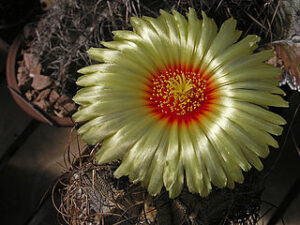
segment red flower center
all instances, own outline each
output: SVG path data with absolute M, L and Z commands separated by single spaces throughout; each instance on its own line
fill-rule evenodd
M 152 76 L 149 83 L 148 98 L 147 96 L 148 105 L 151 109 L 153 113 L 158 114 L 162 118 L 167 118 L 171 122 L 176 121 L 188 123 L 193 120 L 198 120 L 200 115 L 202 115 L 210 108 L 209 106 L 214 98 L 212 85 L 208 81 L 203 73 L 188 71 L 184 71 L 177 69 L 175 70 L 167 70 L 163 72 L 160 72 Z

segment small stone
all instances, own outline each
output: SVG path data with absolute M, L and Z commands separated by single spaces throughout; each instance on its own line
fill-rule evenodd
M 25 96 L 28 101 L 32 101 L 33 97 L 33 93 L 31 91 L 27 91 L 25 94 Z
M 50 104 L 54 104 L 60 96 L 59 95 L 56 90 L 53 89 L 50 94 L 49 96 L 49 100 Z
M 63 105 L 64 103 L 72 101 L 70 97 L 65 94 L 62 94 L 57 101 L 58 104 Z
M 46 89 L 40 92 L 37 97 L 36 100 L 37 101 L 46 100 L 49 95 L 49 94 L 51 90 L 52 89 L 47 88 L 49 89 Z
M 38 107 L 42 110 L 46 112 L 47 112 L 49 106 L 50 106 L 48 101 L 41 99 L 43 100 L 37 101 L 38 100 L 34 100 L 32 103 Z
M 76 106 L 74 102 L 70 102 L 68 103 L 67 103 L 62 106 L 64 109 L 65 112 L 66 110 L 66 115 L 69 115 L 76 111 Z
M 32 87 L 33 88 L 37 90 L 41 90 L 46 88 L 50 86 L 52 82 L 50 78 L 50 77 L 42 75 L 34 75 L 33 77 L 33 81 L 31 85 Z
M 53 106 L 56 111 L 55 115 L 56 114 L 60 116 L 65 117 L 69 116 L 75 112 L 77 108 L 76 109 L 76 104 L 69 98 L 68 97 L 68 101 L 61 104 L 58 103 L 58 101 L 53 105 L 55 106 Z

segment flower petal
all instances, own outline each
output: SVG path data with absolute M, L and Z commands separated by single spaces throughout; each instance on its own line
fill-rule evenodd
M 91 56 L 93 60 L 100 62 L 113 62 L 117 59 L 120 54 L 120 52 L 119 51 L 106 49 L 100 48 L 91 48 L 87 51 L 90 56 Z
M 136 109 L 132 110 L 129 110 L 121 113 L 121 112 L 106 115 L 99 117 L 96 118 L 83 125 L 83 126 L 78 129 L 78 133 L 82 135 L 82 139 L 87 143 L 91 144 L 95 144 L 101 141 L 115 133 L 127 123 L 134 118 L 143 118 Z
M 138 141 L 147 130 L 152 123 L 153 125 L 153 118 L 146 118 L 142 121 L 138 121 L 132 120 L 123 127 L 115 134 L 104 141 L 101 149 L 97 152 L 96 157 L 98 163 L 101 164 L 114 160 L 123 158 L 124 155 L 128 150 L 131 147 Z
M 231 130 L 234 130 L 235 134 L 236 135 L 232 137 L 237 141 L 242 147 L 244 155 L 246 150 L 246 148 L 252 151 L 256 155 L 264 157 L 269 152 L 268 147 L 265 143 L 265 145 L 261 145 L 259 144 L 249 136 L 245 130 L 239 126 L 243 123 L 238 120 L 233 121 L 230 121 Z M 236 123 L 240 124 L 238 125 Z
M 139 36 L 143 39 L 143 43 L 146 47 L 147 45 L 147 50 L 154 56 L 157 58 L 161 59 L 162 62 L 165 67 L 169 64 L 168 59 L 169 59 L 168 46 L 166 46 L 163 42 L 164 39 L 162 38 L 165 33 L 157 33 L 154 28 L 162 29 L 163 30 L 164 29 L 162 23 L 158 22 L 158 20 L 154 20 L 153 18 L 145 17 L 142 19 L 136 17 L 132 17 L 130 21 L 133 27 L 136 31 Z M 152 49 L 151 51 L 149 50 Z
M 193 59 L 192 63 L 193 67 L 193 70 L 195 70 L 199 68 L 201 68 L 201 63 L 203 63 L 203 58 L 207 53 L 217 33 L 217 25 L 216 25 L 214 20 L 207 17 L 205 13 L 205 12 L 202 11 L 202 16 L 203 18 L 201 36 L 200 41 L 198 46 L 196 46 L 194 59 Z
M 236 22 L 237 21 L 232 18 L 230 18 L 223 23 L 220 29 L 212 43 L 207 52 L 207 53 L 204 58 L 201 65 L 201 70 L 206 70 L 206 68 L 210 65 L 212 60 L 221 53 L 223 53 L 230 46 L 237 41 L 241 34 L 241 31 L 237 31 L 236 28 Z
M 113 101 L 99 101 L 81 108 L 79 111 L 73 114 L 73 119 L 77 121 L 78 122 L 82 122 L 90 120 L 98 116 L 101 116 L 106 114 L 129 110 L 138 107 L 140 107 L 142 103 L 142 99 L 133 99 L 129 102 L 127 102 L 122 99 L 116 99 Z M 141 112 L 143 111 L 142 109 Z
M 231 46 L 226 49 L 223 53 L 219 55 L 214 59 L 212 61 L 208 66 L 206 70 L 206 72 L 212 74 L 212 76 L 214 76 L 212 72 L 213 72 L 221 66 L 232 61 L 241 57 L 241 56 L 250 55 L 257 48 L 257 44 L 255 43 L 259 42 L 260 38 L 258 36 L 254 35 L 249 35 L 245 37 L 245 38 Z
M 169 192 L 169 194 L 170 198 L 174 198 L 178 196 L 178 195 L 181 191 L 183 187 L 184 179 L 183 165 L 180 157 L 179 144 L 178 124 L 174 123 L 169 129 L 169 138 L 167 146 L 167 151 L 165 167 L 163 173 L 163 181 L 166 188 Z
M 222 97 L 215 103 L 218 104 L 222 105 L 225 107 L 233 107 L 239 109 L 252 115 L 272 123 L 279 125 L 284 125 L 286 124 L 286 120 L 277 114 L 274 113 L 256 105 L 246 102 L 238 101 L 233 99 Z
M 265 91 L 274 94 L 285 95 L 285 92 L 281 89 L 273 84 L 269 82 L 257 81 L 246 81 L 242 82 L 239 82 L 228 85 L 222 86 L 222 88 L 227 89 L 241 89 L 258 90 Z M 275 79 L 274 80 L 275 82 Z
M 78 73 L 85 74 L 93 73 L 98 72 L 106 72 L 108 68 L 114 65 L 115 64 L 103 63 L 101 64 L 96 64 L 87 66 L 82 68 L 77 71 Z M 81 78 L 82 77 L 77 78 L 80 80 Z M 84 84 L 83 86 L 85 86 Z
M 133 160 L 131 160 L 131 165 L 132 163 L 130 170 L 129 177 L 133 182 L 137 182 L 142 181 L 148 184 L 151 177 L 150 176 L 146 177 L 147 173 L 152 162 L 155 154 L 157 150 L 158 149 L 165 130 L 164 128 L 166 123 L 166 121 L 161 121 L 163 122 L 157 123 L 151 127 L 149 127 L 147 133 L 148 135 L 138 152 L 134 152 L 132 155 L 130 151 L 128 155 L 128 157 Z M 145 168 L 143 169 L 140 168 Z
M 197 193 L 199 188 L 198 188 L 196 184 L 196 181 L 204 179 L 203 178 L 203 177 L 199 170 L 198 171 L 199 167 L 197 157 L 196 157 L 193 145 L 190 139 L 190 137 L 187 129 L 185 126 L 181 126 L 179 131 L 180 141 L 181 155 L 185 172 L 186 181 L 187 185 L 188 188 L 191 193 Z
M 233 89 L 235 90 L 223 90 L 223 89 L 217 92 L 221 96 L 225 96 L 233 98 L 239 100 L 253 103 L 258 105 L 265 106 L 265 105 L 279 107 L 288 107 L 289 105 L 287 101 L 283 100 L 280 96 L 271 94 L 263 91 L 249 90 Z
M 197 140 L 197 138 L 195 130 L 197 128 L 193 127 L 197 124 L 194 123 L 194 124 L 188 127 L 190 139 L 193 144 L 194 149 L 197 162 L 196 165 L 198 167 L 194 168 L 198 171 L 195 172 L 200 174 L 196 176 L 199 176 L 203 178 L 199 179 L 196 179 L 194 180 L 196 187 L 198 193 L 202 196 L 207 196 L 210 192 L 212 188 L 210 179 L 209 178 L 207 170 L 204 159 L 202 158 L 203 156 L 199 147 L 199 143 Z
M 229 182 L 228 179 L 241 183 L 244 180 L 243 175 L 236 161 L 229 152 L 228 149 L 225 149 L 223 143 L 225 142 L 226 136 L 223 131 L 221 127 L 217 124 L 212 123 L 208 118 L 206 118 L 201 121 L 201 124 L 206 135 L 212 144 L 214 148 L 215 149 L 223 168 L 227 178 L 227 184 L 231 185 L 232 188 L 232 182 Z
M 208 173 L 208 176 L 213 184 L 218 187 L 225 187 L 227 182 L 227 178 L 223 169 L 221 165 L 221 163 L 215 150 L 210 141 L 205 134 L 205 132 L 200 128 L 203 127 L 199 125 L 197 126 L 193 126 L 193 131 L 195 134 L 194 139 L 194 143 L 196 144 L 202 159 L 203 163 L 204 163 Z
M 152 161 L 151 164 L 150 168 L 148 169 L 146 177 L 150 177 L 149 181 L 147 178 L 141 185 L 148 186 L 148 190 L 152 195 L 156 195 L 159 194 L 163 185 L 163 172 L 165 164 L 167 151 L 168 138 L 168 134 L 166 132 L 164 136 L 163 136 L 161 141 L 156 152 Z

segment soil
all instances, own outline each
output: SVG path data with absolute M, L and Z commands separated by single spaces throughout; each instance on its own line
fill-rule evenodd
M 66 117 L 70 117 L 77 109 L 75 104 L 72 100 L 72 96 L 65 94 L 59 94 L 57 86 L 50 76 L 44 75 L 42 72 L 42 65 L 39 57 L 32 53 L 28 36 L 27 37 L 27 44 L 21 52 L 22 60 L 18 61 L 17 79 L 18 85 L 22 93 L 28 101 L 41 110 L 52 115 L 57 116 L 61 118 Z M 28 32 L 28 27 L 24 30 Z
M 68 224 L 117 224 L 128 225 L 132 224 L 139 225 L 183 225 L 201 224 L 205 225 L 218 224 L 257 224 L 260 219 L 259 213 L 264 181 L 261 174 L 254 170 L 245 174 L 245 183 L 239 184 L 232 191 L 226 188 L 222 189 L 214 189 L 208 197 L 202 198 L 197 194 L 191 194 L 186 187 L 178 198 L 169 200 L 167 191 L 164 188 L 161 193 L 154 197 L 147 193 L 147 190 L 138 184 L 131 184 L 126 176 L 119 179 L 113 177 L 114 170 L 119 166 L 119 162 L 115 162 L 102 165 L 96 165 L 94 155 L 99 149 L 101 145 L 97 145 L 93 148 L 83 150 L 83 154 L 72 163 L 69 170 L 59 179 L 53 189 L 53 193 L 58 192 L 61 198 L 60 204 L 54 200 L 54 204 L 60 215 L 59 219 L 63 220 Z

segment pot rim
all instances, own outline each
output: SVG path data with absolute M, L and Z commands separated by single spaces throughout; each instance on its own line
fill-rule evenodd
M 7 85 L 13 98 L 20 108 L 28 114 L 28 115 L 41 122 L 46 123 L 52 126 L 53 125 L 67 127 L 71 127 L 75 125 L 75 124 L 71 117 L 67 117 L 61 118 L 50 114 L 38 109 L 30 102 L 25 98 L 23 96 L 17 84 L 16 73 L 16 61 L 18 52 L 21 44 L 25 39 L 22 32 L 17 35 L 17 36 L 11 45 L 8 52 L 6 64 L 6 73 Z

